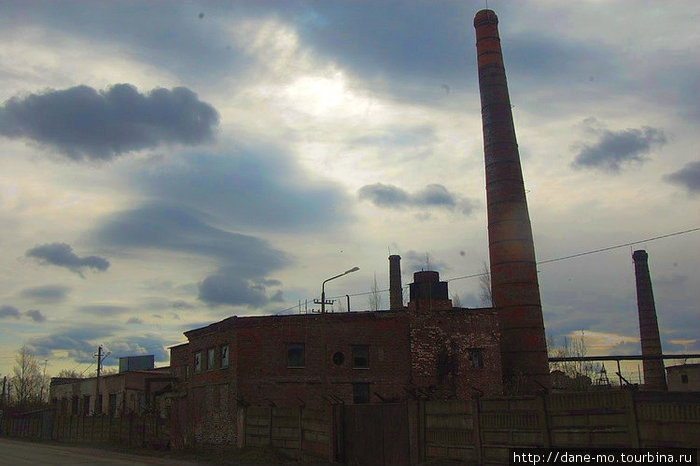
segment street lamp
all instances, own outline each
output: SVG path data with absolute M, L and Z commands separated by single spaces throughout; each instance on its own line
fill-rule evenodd
M 322 285 L 321 304 L 321 313 L 325 313 L 325 305 L 326 301 L 325 296 L 325 283 L 350 273 L 355 272 L 359 270 L 359 267 L 354 267 L 338 275 L 332 277 L 323 281 Z

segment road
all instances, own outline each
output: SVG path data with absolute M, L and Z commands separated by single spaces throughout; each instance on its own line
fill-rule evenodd
M 104 466 L 131 465 L 135 466 L 162 465 L 191 466 L 200 466 L 206 464 L 175 460 L 171 458 L 162 458 L 119 453 L 95 448 L 30 442 L 0 438 L 0 465 L 4 466 L 37 465 L 57 465 Z

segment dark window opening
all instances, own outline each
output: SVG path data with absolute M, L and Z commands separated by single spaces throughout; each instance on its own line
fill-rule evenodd
M 469 359 L 471 363 L 471 367 L 478 368 L 483 368 L 483 364 L 482 351 L 481 349 L 470 349 L 468 350 L 469 354 Z
M 198 352 L 194 354 L 194 372 L 196 373 L 201 372 L 202 368 L 201 363 L 201 352 Z
M 358 404 L 369 403 L 369 383 L 353 383 L 353 403 Z
M 73 396 L 72 399 L 71 413 L 72 415 L 76 415 L 78 414 L 79 400 L 78 396 Z
M 229 363 L 229 346 L 227 345 L 222 345 L 221 348 L 221 367 L 223 368 L 228 367 Z
M 353 368 L 358 369 L 369 369 L 369 345 L 358 345 L 353 347 Z
M 335 352 L 333 355 L 332 359 L 334 364 L 339 366 L 343 364 L 344 363 L 345 357 L 343 353 L 341 352 Z
M 90 396 L 88 395 L 84 395 L 83 400 L 83 416 L 89 416 L 90 412 Z
M 209 348 L 207 351 L 207 370 L 211 370 L 215 368 L 215 348 Z
M 686 384 L 688 383 L 688 375 L 686 374 L 682 374 L 681 377 L 681 383 Z
M 297 368 L 304 367 L 305 363 L 304 344 L 298 343 L 291 343 L 287 345 L 287 366 L 290 367 Z

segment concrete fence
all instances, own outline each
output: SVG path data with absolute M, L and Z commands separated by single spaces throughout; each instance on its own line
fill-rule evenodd
M 147 415 L 127 415 L 122 417 L 61 415 L 49 409 L 40 411 L 12 415 L 3 420 L 2 433 L 10 437 L 14 437 L 71 442 L 102 443 L 114 443 L 125 445 L 158 448 L 166 448 L 169 443 L 169 425 L 167 420 L 157 416 Z
M 330 452 L 331 433 L 330 416 L 326 411 L 314 410 L 306 408 L 289 408 L 250 406 L 240 410 L 238 415 L 244 417 L 240 424 L 244 426 L 243 446 L 259 447 L 272 446 L 292 458 L 299 459 L 314 459 L 327 460 Z
M 596 392 L 566 393 L 524 397 L 483 398 L 466 401 L 422 401 L 420 410 L 419 438 L 424 439 L 421 460 L 457 459 L 468 463 L 491 465 L 508 464 L 508 449 L 533 447 L 554 448 L 641 448 L 668 447 L 700 448 L 700 393 L 635 392 L 628 389 Z

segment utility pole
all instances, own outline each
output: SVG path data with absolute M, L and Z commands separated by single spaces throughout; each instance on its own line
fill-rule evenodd
M 49 359 L 45 359 L 44 364 L 44 368 L 43 375 L 40 392 L 40 401 L 42 402 L 44 401 L 43 394 L 46 383 L 46 368 L 48 360 Z
M 102 358 L 102 345 L 98 346 L 97 361 L 96 381 L 95 390 L 95 398 L 94 407 L 93 411 L 95 415 L 101 414 L 101 404 L 102 406 L 101 400 L 99 382 L 100 384 L 100 377 Z

